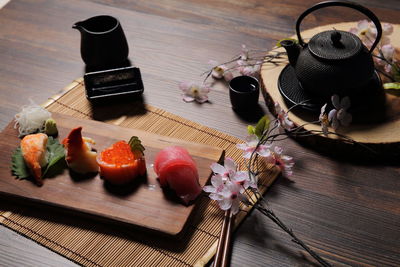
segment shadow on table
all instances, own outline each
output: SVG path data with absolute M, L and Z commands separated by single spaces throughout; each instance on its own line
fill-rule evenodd
M 250 109 L 243 110 L 239 110 L 233 109 L 234 112 L 236 116 L 240 118 L 243 121 L 249 123 L 256 124 L 266 113 L 263 109 L 261 105 L 257 104 L 257 105 L 253 107 Z
M 333 146 L 330 142 L 328 145 L 323 138 L 314 137 L 314 140 L 305 140 L 310 138 L 309 137 L 303 138 L 293 138 L 297 143 L 303 147 L 311 150 L 321 156 L 340 163 L 348 163 L 360 166 L 400 166 L 400 144 L 366 144 L 348 143 L 344 141 L 340 142 L 338 141 Z
M 90 106 L 92 117 L 94 120 L 103 121 L 115 119 L 121 118 L 119 117 L 123 116 L 140 116 L 145 115 L 148 111 L 145 106 L 145 99 L 143 95 L 130 99 L 116 99 L 108 101 L 101 102 L 93 104 L 93 102 Z

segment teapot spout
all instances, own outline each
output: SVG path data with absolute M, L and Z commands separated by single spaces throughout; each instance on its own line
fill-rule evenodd
M 296 64 L 298 57 L 299 56 L 301 47 L 295 41 L 290 39 L 285 39 L 287 40 L 282 40 L 280 43 L 282 47 L 286 50 L 288 57 L 290 65 L 294 67 Z
M 82 26 L 83 22 L 82 21 L 78 21 L 80 22 L 77 22 L 74 24 L 72 26 L 73 29 L 76 29 L 80 31 L 83 29 L 83 24 Z

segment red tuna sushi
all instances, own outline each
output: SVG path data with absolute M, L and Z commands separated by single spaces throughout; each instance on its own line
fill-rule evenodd
M 195 199 L 201 193 L 202 189 L 199 183 L 199 177 L 196 165 L 193 159 L 185 148 L 177 146 L 171 146 L 162 150 L 156 155 L 154 163 L 154 169 L 159 179 L 161 186 L 165 187 L 167 186 L 171 188 L 182 200 L 186 204 Z

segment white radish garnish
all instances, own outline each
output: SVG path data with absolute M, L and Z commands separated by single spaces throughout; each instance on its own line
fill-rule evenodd
M 15 115 L 15 119 L 16 123 L 15 122 L 14 128 L 18 127 L 19 135 L 23 136 L 37 132 L 43 131 L 45 121 L 51 117 L 51 113 L 40 106 L 36 104 L 31 100 L 29 105 L 23 106 L 21 112 Z

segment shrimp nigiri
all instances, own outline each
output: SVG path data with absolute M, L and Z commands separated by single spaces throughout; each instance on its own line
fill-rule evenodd
M 42 168 L 47 164 L 46 149 L 48 138 L 47 134 L 40 133 L 36 133 L 38 134 L 33 134 L 27 135 L 22 139 L 20 144 L 23 157 L 25 162 L 33 176 L 35 181 L 38 185 L 43 185 L 42 176 Z
M 81 174 L 98 172 L 98 165 L 96 161 L 97 152 L 91 150 L 91 144 L 95 144 L 94 140 L 86 137 L 82 137 L 81 130 L 82 132 L 82 127 L 78 127 L 73 129 L 66 138 L 62 142 L 66 150 L 66 160 L 69 168 L 76 172 Z

